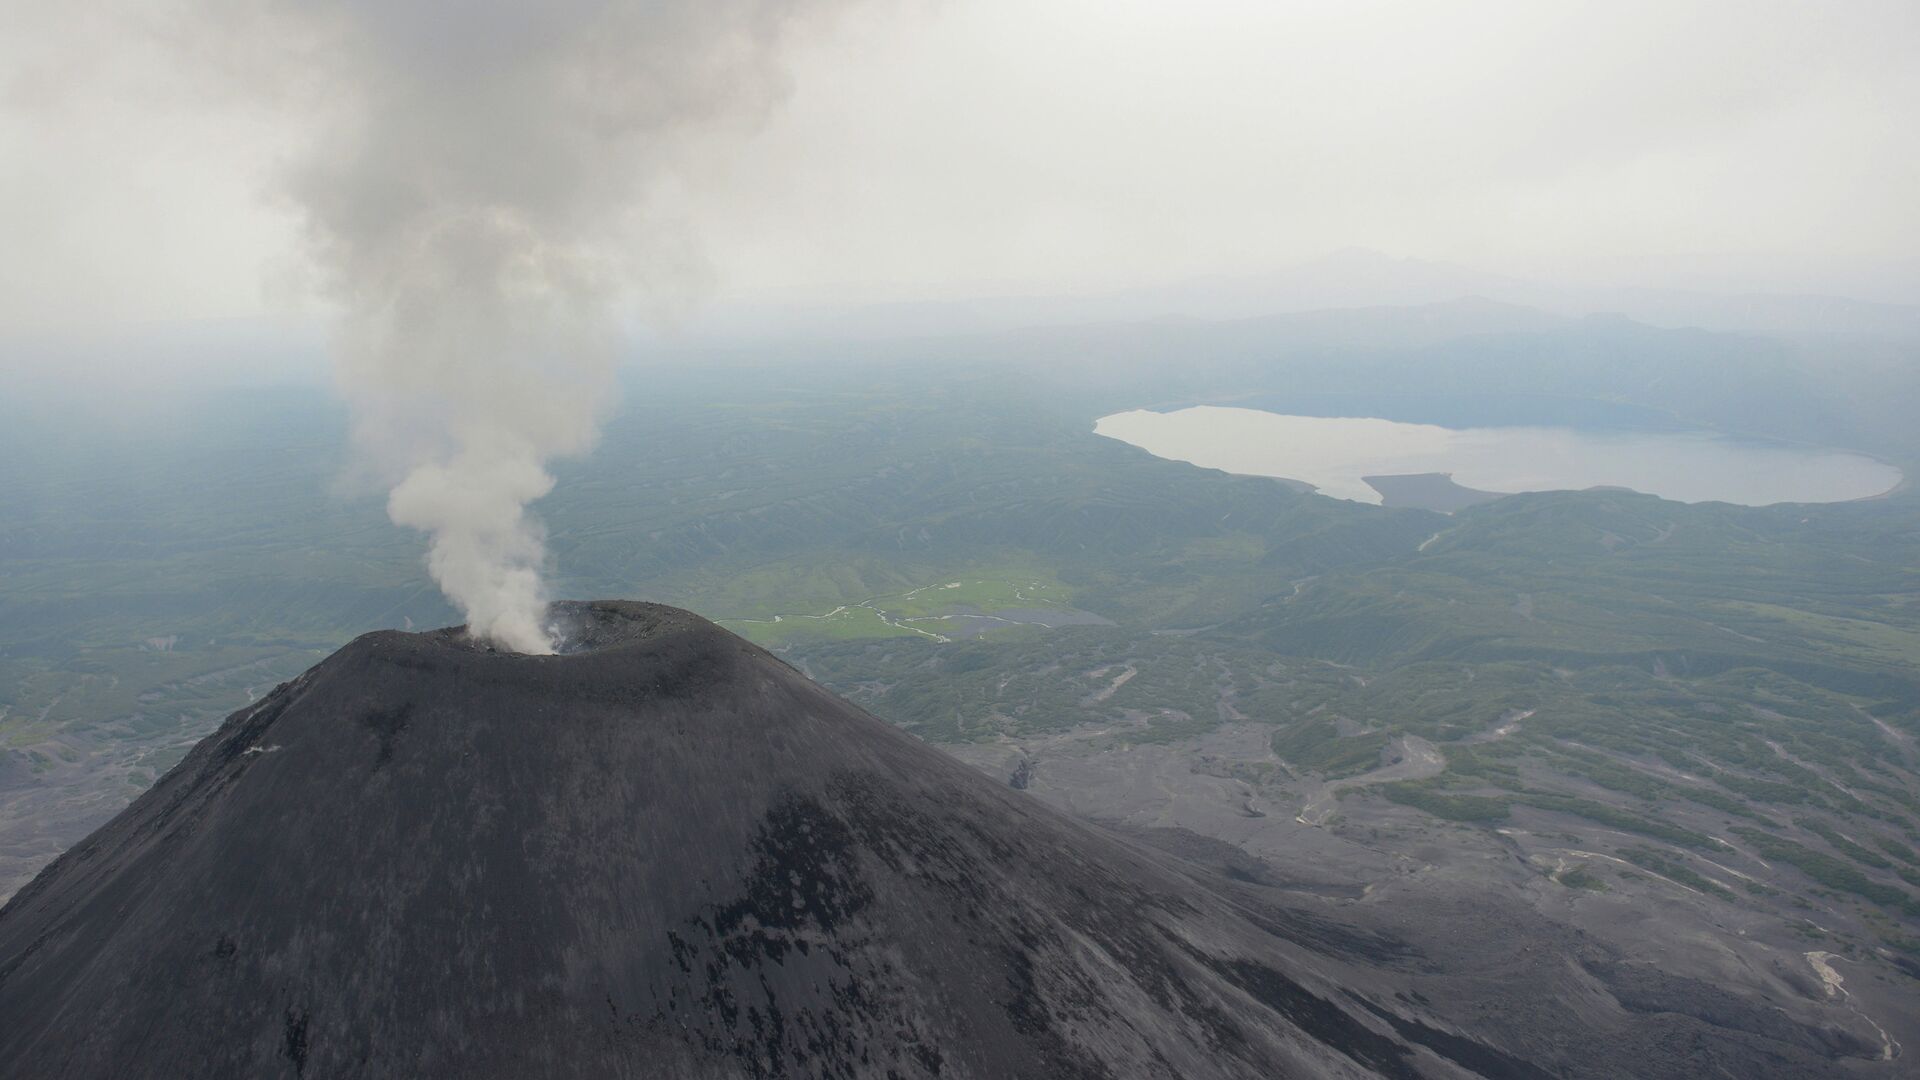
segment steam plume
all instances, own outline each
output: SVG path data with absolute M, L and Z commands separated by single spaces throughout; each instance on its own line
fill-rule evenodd
M 551 460 L 588 450 L 613 382 L 619 304 L 634 283 L 687 291 L 684 239 L 654 211 L 660 190 L 679 180 L 715 135 L 753 123 L 781 94 L 778 53 L 797 23 L 831 0 L 278 0 L 236 4 L 208 1 L 249 47 L 268 41 L 296 74 L 291 96 L 321 106 L 317 139 L 293 164 L 289 189 L 302 213 L 324 290 L 341 306 L 338 379 L 353 409 L 356 439 L 390 481 L 390 518 L 429 535 L 429 571 L 479 635 L 521 652 L 553 651 L 545 621 L 544 536 L 528 505 L 552 489 Z

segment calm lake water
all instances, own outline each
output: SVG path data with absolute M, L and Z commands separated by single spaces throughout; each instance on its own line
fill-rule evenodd
M 1748 443 L 1712 435 L 1597 432 L 1551 427 L 1451 428 L 1370 418 L 1327 418 L 1286 415 L 1244 408 L 1203 406 L 1162 413 L 1138 410 L 1101 417 L 1094 430 L 1166 458 L 1240 474 L 1278 477 L 1307 482 L 1329 496 L 1376 504 L 1383 499 L 1362 477 L 1446 473 L 1461 487 L 1501 493 L 1617 486 L 1685 502 L 1720 501 L 1747 505 L 1843 501 L 1883 494 L 1901 483 L 1903 473 L 1891 465 L 1857 454 Z

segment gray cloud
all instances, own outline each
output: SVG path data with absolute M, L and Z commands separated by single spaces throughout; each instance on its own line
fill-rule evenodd
M 611 25 L 602 42 L 570 45 L 556 27 L 599 23 L 598 5 L 566 0 L 539 20 L 496 1 L 464 6 L 457 28 L 426 3 L 312 5 L 300 36 L 260 32 L 289 9 L 259 0 L 158 0 L 60 5 L 13 2 L 0 54 L 0 234 L 0 326 L 259 312 L 262 280 L 291 281 L 305 264 L 296 220 L 260 178 L 315 145 L 355 146 L 332 99 L 351 76 L 374 94 L 430 87 L 392 127 L 415 131 L 480 100 L 536 152 L 512 161 L 452 133 L 414 149 L 480 165 L 475 174 L 540 214 L 541 227 L 573 228 L 534 162 L 599 151 L 596 132 L 648 131 L 632 152 L 648 214 L 626 278 L 655 278 L 655 308 L 683 306 L 690 282 L 710 281 L 722 299 L 852 302 L 1006 292 L 1071 292 L 1275 268 L 1353 245 L 1507 272 L 1647 278 L 1674 266 L 1824 268 L 1820 280 L 1873 283 L 1872 268 L 1920 251 L 1920 147 L 1908 134 L 1920 121 L 1920 5 L 1898 0 L 1819 5 L 1745 0 L 1493 0 L 1462 6 L 1391 0 L 1208 0 L 983 0 L 873 4 L 829 34 L 796 34 L 792 10 L 741 4 L 636 7 L 658 33 Z M 470 77 L 523 45 L 533 58 L 576 47 L 618 94 L 540 82 L 542 69 L 511 66 L 480 86 Z M 564 131 L 530 130 L 508 87 L 526 79 L 582 118 Z M 787 56 L 723 99 L 712 96 L 710 76 L 774 46 Z M 739 28 L 690 53 L 675 48 L 698 16 Z M 354 69 L 313 61 L 325 42 L 357 42 Z M 407 196 L 365 189 L 361 214 Z M 736 135 L 769 122 L 715 154 L 714 125 Z M 627 66 L 594 58 L 629 49 Z

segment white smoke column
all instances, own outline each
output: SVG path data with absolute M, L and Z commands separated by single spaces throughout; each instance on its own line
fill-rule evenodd
M 296 74 L 267 76 L 324 117 L 311 151 L 293 162 L 289 189 L 304 217 L 324 292 L 340 305 L 339 382 L 353 410 L 356 441 L 391 484 L 389 516 L 428 535 L 430 573 L 479 635 L 518 652 L 552 652 L 545 621 L 544 536 L 528 505 L 551 490 L 550 461 L 589 449 L 613 384 L 619 307 L 634 280 L 684 285 L 684 249 L 674 228 L 649 216 L 654 193 L 714 139 L 756 122 L 783 90 L 777 53 L 798 22 L 832 0 L 334 0 L 330 2 L 211 0 L 204 6 L 242 50 L 261 48 Z

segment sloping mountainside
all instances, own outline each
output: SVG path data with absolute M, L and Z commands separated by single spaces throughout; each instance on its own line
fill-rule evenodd
M 121 815 L 55 862 L 0 912 L 0 1051 L 11 1075 L 42 1077 L 556 1076 L 1411 1077 L 1683 1076 L 1718 1067 L 1735 1075 L 1815 1076 L 1868 1044 L 1842 1027 L 1716 997 L 1708 986 L 1619 973 L 1615 957 L 1571 939 L 1531 960 L 1449 972 L 1451 993 L 1437 998 L 1436 963 L 1393 935 L 1276 904 L 1178 858 L 1071 821 L 827 693 L 766 652 L 688 613 L 650 604 L 570 605 L 571 649 L 556 658 L 497 654 L 453 632 L 368 634 L 231 719 Z

